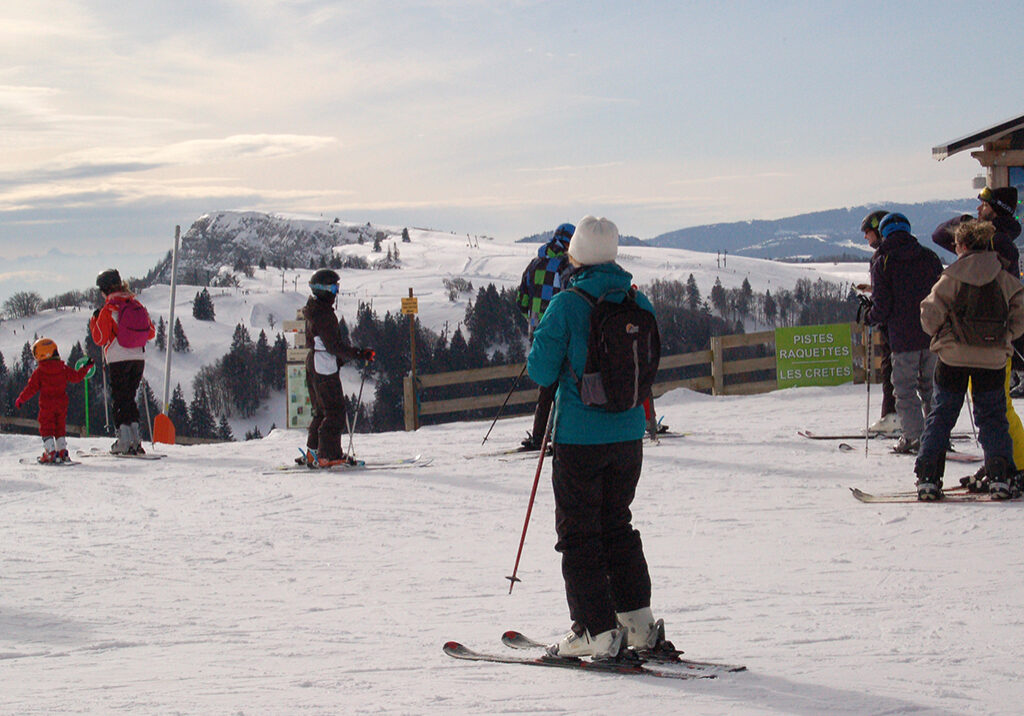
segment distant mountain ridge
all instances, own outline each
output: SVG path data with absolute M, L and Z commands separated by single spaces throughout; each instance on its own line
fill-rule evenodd
M 913 232 L 925 245 L 935 248 L 930 239 L 931 231 L 941 222 L 962 213 L 975 213 L 977 199 L 956 199 L 912 204 L 884 204 L 820 211 L 774 220 L 757 220 L 696 226 L 665 233 L 647 240 L 625 235 L 620 238 L 621 245 L 679 248 L 710 253 L 725 251 L 732 255 L 781 260 L 815 259 L 845 255 L 867 259 L 871 253 L 858 228 L 866 213 L 881 207 L 904 213 L 910 220 Z M 209 276 L 224 266 L 232 267 L 240 263 L 254 265 L 262 259 L 269 265 L 299 267 L 318 265 L 340 245 L 401 240 L 401 228 L 324 219 L 255 212 L 219 211 L 200 216 L 182 236 L 178 259 L 179 278 Z M 170 283 L 170 255 L 158 262 L 147 278 L 147 283 Z M 551 239 L 552 230 L 519 239 L 517 243 L 541 243 Z M 949 260 L 953 255 L 938 249 L 943 259 Z
M 642 243 L 647 245 L 710 252 L 726 251 L 731 254 L 765 259 L 809 259 L 847 255 L 870 257 L 871 252 L 858 228 L 865 215 L 881 208 L 902 213 L 910 220 L 913 234 L 926 246 L 937 249 L 931 240 L 931 233 L 938 224 L 960 214 L 975 213 L 979 200 L 968 198 L 925 202 L 914 204 L 885 203 L 807 213 L 776 220 L 758 220 L 697 226 L 664 233 Z M 941 257 L 948 260 L 953 255 L 938 248 Z

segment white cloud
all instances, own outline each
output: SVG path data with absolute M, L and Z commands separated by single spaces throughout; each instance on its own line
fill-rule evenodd
M 99 147 L 65 154 L 33 166 L 23 166 L 0 172 L 0 207 L 22 207 L 34 198 L 72 197 L 76 195 L 122 194 L 127 193 L 143 194 L 162 193 L 159 179 L 145 179 L 154 186 L 146 190 L 142 179 L 131 183 L 114 181 L 118 177 L 157 169 L 206 165 L 214 166 L 230 162 L 253 160 L 262 161 L 278 159 L 326 149 L 337 144 L 336 138 L 323 136 L 262 134 L 258 135 L 237 135 L 219 139 L 191 140 L 158 147 Z M 216 191 L 207 180 L 192 178 L 192 184 Z M 108 183 L 97 183 L 105 179 Z M 237 188 L 227 190 L 237 192 Z

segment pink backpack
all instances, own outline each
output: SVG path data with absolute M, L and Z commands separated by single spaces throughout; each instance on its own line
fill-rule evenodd
M 117 341 L 122 347 L 129 348 L 143 347 L 147 343 L 152 325 L 146 308 L 135 298 L 128 298 L 118 308 Z

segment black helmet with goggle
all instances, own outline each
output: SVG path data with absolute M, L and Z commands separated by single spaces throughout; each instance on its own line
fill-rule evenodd
M 317 298 L 321 300 L 333 302 L 339 291 L 340 276 L 334 270 L 328 269 L 320 269 L 315 272 L 310 279 L 309 284 L 312 294 Z

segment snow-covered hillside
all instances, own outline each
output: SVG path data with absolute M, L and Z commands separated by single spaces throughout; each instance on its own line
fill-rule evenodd
M 17 458 L 36 454 L 37 438 L 0 435 L 0 522 L 4 530 L 0 578 L 0 713 L 394 714 L 1018 714 L 1024 695 L 1018 664 L 1024 632 L 1019 536 L 1024 526 L 1022 504 L 861 504 L 850 497 L 850 485 L 874 492 L 912 487 L 912 459 L 889 454 L 883 441 L 848 452 L 796 436 L 798 428 L 854 429 L 865 421 L 863 386 L 785 390 L 755 397 L 711 397 L 678 390 L 658 401 L 666 423 L 689 434 L 648 447 L 633 513 L 652 569 L 654 611 L 667 622 L 669 637 L 692 657 L 745 663 L 750 671 L 710 681 L 672 681 L 454 661 L 440 651 L 446 639 L 498 652 L 501 631 L 512 627 L 551 640 L 569 626 L 554 536 L 552 500 L 546 463 L 514 593 L 508 587 L 537 457 L 485 457 L 481 454 L 515 444 L 528 428 L 527 418 L 501 420 L 484 448 L 485 422 L 429 426 L 417 432 L 358 436 L 356 452 L 369 461 L 421 453 L 434 461 L 423 468 L 340 473 L 263 473 L 291 458 L 302 436 L 282 431 L 238 446 L 159 446 L 170 457 L 153 463 L 94 457 L 65 468 L 20 465 Z M 108 440 L 71 438 L 71 447 L 105 446 Z M 950 482 L 970 468 L 950 466 Z
M 402 268 L 390 270 L 342 269 L 338 312 L 352 324 L 359 302 L 370 302 L 381 317 L 388 311 L 396 313 L 411 287 L 419 298 L 419 318 L 429 329 L 454 331 L 464 317 L 467 301 L 487 284 L 517 287 L 522 271 L 539 246 L 499 241 L 482 237 L 409 229 L 410 243 L 401 242 L 402 226 L 371 226 L 368 231 L 381 231 L 396 237 L 384 244 L 382 254 L 373 253 L 371 242 L 339 245 L 338 254 L 359 256 L 372 262 L 382 257 L 391 245 L 398 249 Z M 272 341 L 283 320 L 293 319 L 308 295 L 309 268 L 285 271 L 272 268 L 256 271 L 252 279 L 239 274 L 240 288 L 211 289 L 217 320 L 209 322 L 193 320 L 191 304 L 200 286 L 178 285 L 174 317 L 180 318 L 193 352 L 172 355 L 172 387 L 180 383 L 188 401 L 195 373 L 227 352 L 235 325 L 246 324 L 254 340 L 263 329 Z M 755 291 L 792 289 L 799 278 L 867 281 L 867 264 L 786 264 L 757 259 L 729 256 L 725 268 L 717 265 L 716 255 L 686 250 L 630 246 L 620 249 L 619 260 L 641 286 L 656 279 L 685 281 L 692 272 L 703 295 L 708 296 L 717 277 L 726 288 L 738 287 L 746 277 Z M 44 335 L 56 340 L 64 355 L 86 335 L 89 312 L 81 311 L 46 311 L 30 319 L 0 322 L 0 348 L 9 366 L 17 360 L 25 343 Z M 272 424 L 284 424 L 284 397 L 279 394 L 252 419 L 231 422 L 236 437 L 258 424 L 264 435 Z M 161 315 L 166 321 L 169 313 L 169 286 L 157 284 L 140 293 L 155 322 Z M 151 347 L 145 375 L 162 400 L 165 355 Z M 460 278 L 472 283 L 474 291 L 451 303 L 442 280 Z M 355 369 L 347 369 L 342 380 L 351 393 L 359 383 Z M 310 220 L 296 219 L 298 229 L 310 231 Z

